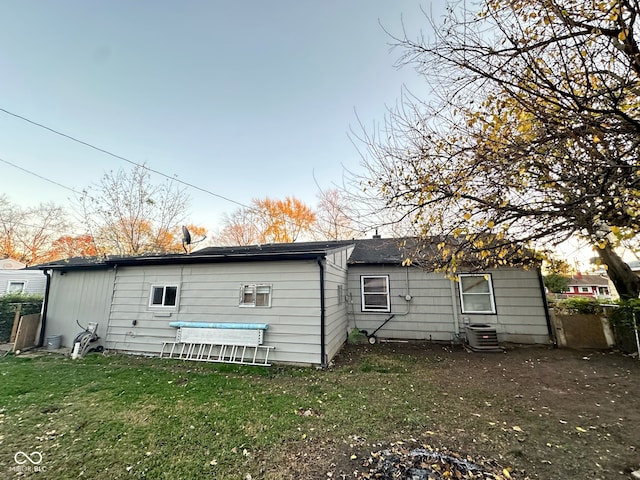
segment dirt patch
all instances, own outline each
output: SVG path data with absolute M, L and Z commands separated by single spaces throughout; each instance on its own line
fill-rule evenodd
M 417 380 L 428 378 L 428 387 L 438 391 L 438 401 L 423 405 L 431 413 L 429 424 L 399 429 L 392 439 L 374 439 L 359 437 L 319 439 L 315 444 L 300 444 L 282 458 L 291 467 L 279 471 L 280 478 L 413 478 L 409 476 L 384 477 L 374 470 L 380 453 L 401 444 L 401 452 L 424 448 L 462 459 L 479 459 L 480 464 L 489 466 L 494 478 L 537 479 L 592 479 L 631 478 L 630 472 L 640 467 L 640 361 L 616 352 L 565 350 L 527 347 L 509 348 L 503 353 L 471 353 L 461 348 L 422 343 L 346 346 L 330 369 L 357 373 L 377 368 L 393 371 L 405 366 L 405 375 L 414 375 Z M 446 478 L 471 478 L 454 474 Z

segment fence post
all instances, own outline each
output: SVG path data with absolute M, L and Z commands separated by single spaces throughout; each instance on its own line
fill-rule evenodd
M 636 318 L 638 316 L 638 312 L 634 310 L 633 312 L 632 310 L 633 324 L 634 332 L 635 336 L 638 358 L 640 361 L 640 342 L 637 323 Z
M 21 310 L 22 304 L 17 304 L 16 312 L 14 316 L 14 319 L 10 336 L 10 343 L 14 343 L 15 341 L 16 336 L 19 324 Z

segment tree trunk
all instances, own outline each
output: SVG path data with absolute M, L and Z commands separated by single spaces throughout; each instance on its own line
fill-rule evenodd
M 596 249 L 599 256 L 602 261 L 607 267 L 607 272 L 609 277 L 613 283 L 621 299 L 626 300 L 640 297 L 640 279 L 621 258 L 611 247 L 608 242 L 604 248 L 597 247 Z

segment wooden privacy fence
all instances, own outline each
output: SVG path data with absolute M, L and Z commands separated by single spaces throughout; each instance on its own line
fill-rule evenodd
M 39 297 L 28 295 L 22 295 L 10 294 L 8 295 L 0 295 L 0 343 L 12 342 L 15 336 L 20 316 L 41 313 L 43 300 Z
M 13 351 L 22 350 L 35 347 L 40 323 L 40 313 L 26 315 L 20 317 L 16 331 L 16 335 L 14 339 L 12 339 L 12 344 L 14 342 Z
M 18 304 L 16 308 L 10 335 L 9 342 L 11 346 L 10 351 L 14 352 L 17 351 L 35 347 L 39 331 L 41 315 L 40 313 L 36 313 L 25 315 L 21 315 L 22 309 L 22 305 Z
M 564 347 L 582 349 L 580 348 L 606 349 L 615 345 L 615 338 L 608 318 L 603 315 L 574 313 L 576 314 L 561 314 L 551 311 L 551 318 L 557 343 L 559 347 Z

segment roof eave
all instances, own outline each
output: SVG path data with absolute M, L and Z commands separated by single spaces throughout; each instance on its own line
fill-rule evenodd
M 290 260 L 294 261 L 309 260 L 313 260 L 326 257 L 326 251 L 312 251 L 314 252 L 249 254 L 211 255 L 187 255 L 171 257 L 143 257 L 117 258 L 107 259 L 100 263 L 72 264 L 67 264 L 63 263 L 43 265 L 37 268 L 41 270 L 63 270 L 67 271 L 76 270 L 92 270 L 107 269 L 119 266 L 147 266 L 193 264 L 228 263 L 238 263 L 272 261 L 283 261 Z
M 105 264 L 116 266 L 159 265 L 194 264 L 203 263 L 235 263 L 261 261 L 309 260 L 314 260 L 320 257 L 324 258 L 327 252 L 321 251 L 316 252 L 294 253 L 289 254 L 285 253 L 279 253 L 236 255 L 188 255 L 176 257 L 160 257 L 156 258 L 148 257 L 106 260 Z

